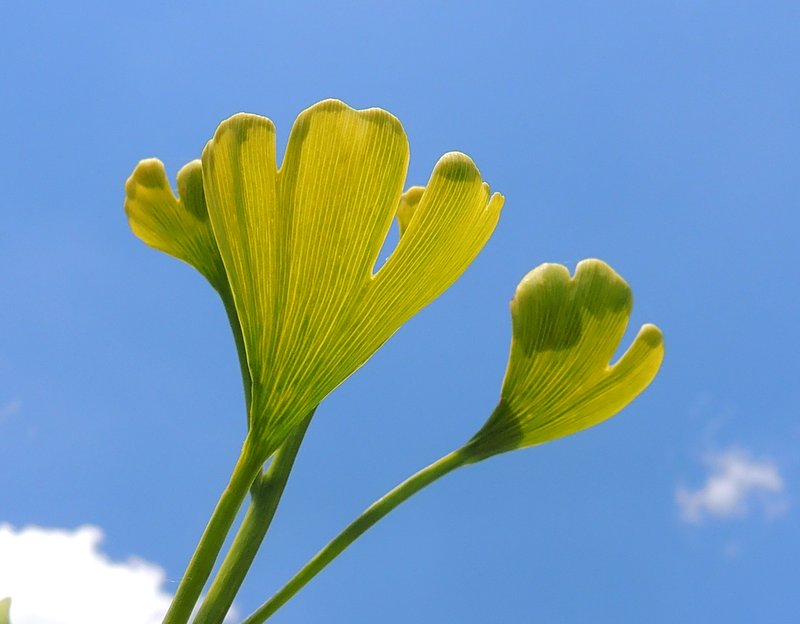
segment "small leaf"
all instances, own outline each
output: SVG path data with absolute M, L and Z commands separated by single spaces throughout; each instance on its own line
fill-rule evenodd
M 208 216 L 203 186 L 200 160 L 192 161 L 180 170 L 177 177 L 180 198 L 175 197 L 167 179 L 163 164 L 158 159 L 146 159 L 139 163 L 126 183 L 125 209 L 131 228 L 137 236 L 149 245 L 188 263 L 200 271 L 218 291 L 227 291 L 227 279 Z
M 609 363 L 626 330 L 632 306 L 632 295 L 627 283 L 607 265 L 599 260 L 586 260 L 578 264 L 575 276 L 571 278 L 565 266 L 547 263 L 532 271 L 522 280 L 511 303 L 513 330 L 511 352 L 499 404 L 485 425 L 466 446 L 469 452 L 479 458 L 517 448 L 543 443 L 593 426 L 615 415 L 646 388 L 655 376 L 663 359 L 663 338 L 659 329 L 649 323 L 643 326 L 632 344 L 615 364 Z

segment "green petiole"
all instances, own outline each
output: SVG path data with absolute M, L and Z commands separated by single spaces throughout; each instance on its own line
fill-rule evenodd
M 471 458 L 461 450 L 446 455 L 403 482 L 370 506 L 355 520 L 321 550 L 280 590 L 242 622 L 242 624 L 262 624 L 333 560 L 366 531 L 395 508 L 414 494 L 455 469 L 471 462 Z

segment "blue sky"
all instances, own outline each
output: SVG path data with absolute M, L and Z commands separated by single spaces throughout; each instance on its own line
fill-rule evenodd
M 453 149 L 467 152 L 506 202 L 499 226 L 480 257 L 451 289 L 402 328 L 369 362 L 321 405 L 307 437 L 268 541 L 237 603 L 241 615 L 250 612 L 364 507 L 403 478 L 464 442 L 482 423 L 497 400 L 510 338 L 509 300 L 520 277 L 543 261 L 574 265 L 586 256 L 604 259 L 629 281 L 637 298 L 631 326 L 653 321 L 664 330 L 668 355 L 656 382 L 622 414 L 601 426 L 545 446 L 509 454 L 457 472 L 405 504 L 344 554 L 275 617 L 274 622 L 791 622 L 800 608 L 797 590 L 800 405 L 797 383 L 800 162 L 800 9 L 792 2 L 684 2 L 591 3 L 228 3 L 223 11 L 216 3 L 21 3 L 3 8 L 0 23 L 0 183 L 0 288 L 0 533 L 8 553 L 27 526 L 75 531 L 92 524 L 105 536 L 99 549 L 115 562 L 139 557 L 168 579 L 159 591 L 171 593 L 229 473 L 246 430 L 238 365 L 221 304 L 195 271 L 142 245 L 129 231 L 122 209 L 124 181 L 140 158 L 157 156 L 171 175 L 200 152 L 219 121 L 240 110 L 267 115 L 277 124 L 281 146 L 297 113 L 322 98 L 337 97 L 356 107 L 381 106 L 401 118 L 412 145 L 408 184 L 424 184 L 438 156 Z M 14 575 L 10 556 L 0 557 L 0 598 Z

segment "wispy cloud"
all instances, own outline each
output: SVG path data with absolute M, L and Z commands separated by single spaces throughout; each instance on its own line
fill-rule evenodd
M 11 615 L 14 624 L 109 624 L 160 624 L 173 596 L 162 589 L 166 578 L 164 570 L 158 565 L 133 557 L 121 562 L 112 560 L 100 549 L 104 536 L 102 530 L 94 526 L 83 526 L 73 530 L 32 527 L 17 529 L 7 524 L 0 524 L 0 592 L 12 598 Z
M 711 471 L 703 486 L 697 489 L 690 489 L 683 486 L 677 487 L 676 498 L 682 518 L 685 522 L 698 523 L 708 517 L 727 518 L 745 515 L 756 506 L 760 506 L 767 515 L 778 515 L 786 509 L 787 504 L 782 495 L 784 491 L 784 481 L 775 463 L 766 459 L 757 460 L 752 458 L 750 454 L 741 450 L 729 450 L 721 453 L 709 454 L 704 460 Z
M 4 404 L 0 404 L 0 423 L 8 419 L 17 414 L 20 410 L 22 406 L 22 401 L 19 399 L 14 399 Z

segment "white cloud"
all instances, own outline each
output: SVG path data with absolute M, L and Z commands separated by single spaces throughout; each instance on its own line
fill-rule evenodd
M 166 573 L 157 565 L 133 558 L 123 562 L 113 562 L 100 549 L 104 534 L 98 527 L 86 526 L 71 530 L 28 527 L 17 530 L 6 524 L 0 524 L 0 597 L 9 596 L 13 599 L 11 612 L 13 624 L 68 624 L 72 623 L 95 624 L 114 622 L 120 624 L 159 624 L 169 605 L 171 596 L 161 589 Z
M 133 624 L 160 624 L 173 596 L 162 589 L 166 579 L 165 572 L 160 566 L 133 557 L 121 562 L 113 561 L 100 549 L 104 536 L 100 527 L 83 526 L 73 530 L 42 528 L 32 526 L 16 529 L 8 524 L 0 524 L 0 598 L 12 597 L 11 616 L 13 624 Z
M 759 505 L 767 515 L 777 515 L 785 511 L 787 503 L 781 495 L 784 490 L 784 482 L 776 465 L 770 460 L 755 460 L 746 452 L 739 450 L 729 450 L 724 452 L 709 455 L 704 459 L 710 470 L 710 474 L 701 488 L 693 490 L 680 486 L 675 494 L 683 520 L 693 523 L 701 522 L 705 517 L 713 516 L 723 518 L 746 515 L 755 504 Z

